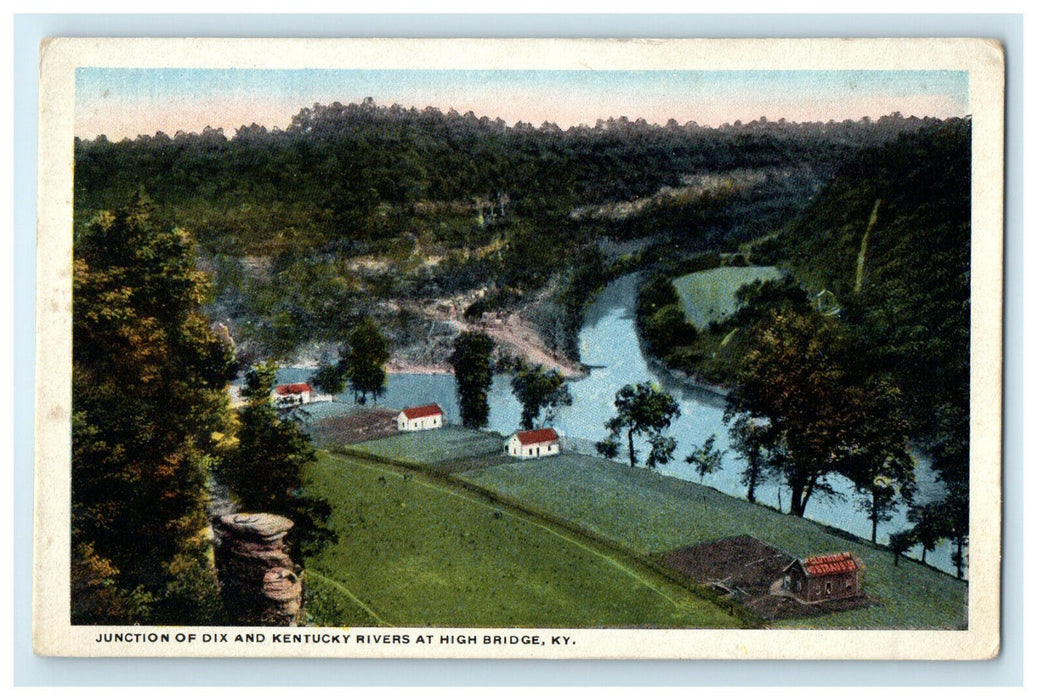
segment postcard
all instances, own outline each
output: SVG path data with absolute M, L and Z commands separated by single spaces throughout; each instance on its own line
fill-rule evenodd
M 989 39 L 551 40 L 51 39 L 41 47 L 33 650 L 54 656 L 621 659 L 988 659 L 999 653 L 1004 82 L 1004 47 Z

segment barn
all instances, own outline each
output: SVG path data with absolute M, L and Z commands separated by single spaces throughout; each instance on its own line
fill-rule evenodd
M 516 432 L 505 444 L 505 452 L 512 456 L 523 459 L 536 458 L 560 453 L 560 439 L 556 431 L 552 428 L 544 428 L 540 429 Z
M 858 557 L 849 552 L 812 556 L 802 560 L 796 559 L 784 569 L 783 588 L 798 598 L 808 602 L 816 602 L 854 597 L 862 594 L 861 582 L 864 565 Z
M 275 386 L 273 393 L 273 402 L 277 408 L 287 408 L 301 405 L 307 403 L 311 400 L 312 388 L 308 383 L 294 383 Z
M 441 428 L 444 420 L 444 414 L 439 404 L 429 404 L 424 406 L 408 407 L 401 410 L 397 417 L 397 424 L 399 431 L 415 431 Z

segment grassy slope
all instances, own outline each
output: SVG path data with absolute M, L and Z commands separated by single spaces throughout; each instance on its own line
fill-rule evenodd
M 712 603 L 645 570 L 623 563 L 596 545 L 415 472 L 404 478 L 404 471 L 372 461 L 325 454 L 307 473 L 307 490 L 328 499 L 333 510 L 331 522 L 341 541 L 306 562 L 306 571 L 316 604 L 310 604 L 314 623 L 334 625 L 620 627 L 735 627 L 737 620 Z
M 770 280 L 779 278 L 782 272 L 774 267 L 724 267 L 696 272 L 675 279 L 673 283 L 681 299 L 687 319 L 698 328 L 704 329 L 713 321 L 721 321 L 734 313 L 737 308 L 735 294 L 742 286 L 761 280 Z
M 841 536 L 816 523 L 772 511 L 694 484 L 598 459 L 576 455 L 566 455 L 521 463 L 509 461 L 464 473 L 464 479 L 561 517 L 641 553 L 658 553 L 699 542 L 746 533 L 797 556 L 848 550 L 856 553 L 866 564 L 865 588 L 881 604 L 870 608 L 815 618 L 785 622 L 778 626 L 825 628 L 963 628 L 966 623 L 966 585 L 949 576 L 906 559 L 896 568 L 891 555 L 860 540 Z

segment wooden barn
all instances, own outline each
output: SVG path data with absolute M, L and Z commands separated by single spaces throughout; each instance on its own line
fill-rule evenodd
M 560 453 L 560 439 L 556 431 L 552 428 L 543 428 L 535 430 L 516 432 L 505 444 L 505 452 L 512 456 L 524 459 L 537 458 Z
M 275 386 L 273 393 L 273 402 L 277 408 L 288 408 L 301 405 L 307 403 L 311 400 L 312 388 L 308 383 L 294 383 Z
M 808 602 L 816 602 L 849 598 L 862 594 L 861 582 L 864 565 L 858 557 L 848 552 L 843 553 L 813 556 L 801 560 L 796 559 L 784 569 L 783 588 L 799 598 Z
M 399 431 L 415 431 L 436 429 L 442 427 L 444 419 L 444 414 L 439 404 L 430 404 L 422 406 L 402 408 L 397 417 L 397 424 Z

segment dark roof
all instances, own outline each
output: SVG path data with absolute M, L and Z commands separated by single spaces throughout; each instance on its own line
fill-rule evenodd
M 402 412 L 408 420 L 419 418 L 439 415 L 443 415 L 443 411 L 438 404 L 429 404 L 421 406 L 404 408 Z
M 306 392 L 311 392 L 312 389 L 308 383 L 293 383 L 292 384 L 280 385 L 275 387 L 275 392 L 280 395 L 300 394 Z
M 521 444 L 526 445 L 551 442 L 558 440 L 559 436 L 553 428 L 543 428 L 538 430 L 521 431 L 516 434 Z
M 862 568 L 862 564 L 860 560 L 849 552 L 808 557 L 800 563 L 808 576 L 813 577 L 854 572 Z

